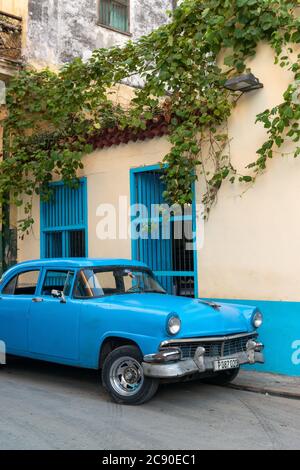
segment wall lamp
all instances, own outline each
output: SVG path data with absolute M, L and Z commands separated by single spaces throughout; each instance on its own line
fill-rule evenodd
M 252 73 L 248 73 L 250 74 L 244 74 L 237 77 L 235 77 L 226 81 L 224 87 L 229 90 L 234 91 L 248 92 L 254 90 L 258 89 L 263 88 L 264 84 L 260 83 L 259 79 L 255 77 Z

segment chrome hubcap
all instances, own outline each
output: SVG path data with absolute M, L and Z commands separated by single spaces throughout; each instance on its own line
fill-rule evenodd
M 140 363 L 136 360 L 130 357 L 124 357 L 119 359 L 114 362 L 111 368 L 110 375 L 110 381 L 113 388 L 117 393 L 123 396 L 132 396 L 138 393 L 142 386 L 144 382 L 144 376 L 142 367 Z

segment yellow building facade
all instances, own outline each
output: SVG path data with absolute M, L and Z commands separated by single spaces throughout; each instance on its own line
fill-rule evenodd
M 299 347 L 300 335 L 298 312 L 300 305 L 300 236 L 300 217 L 298 213 L 298 202 L 300 198 L 300 161 L 291 157 L 278 157 L 269 161 L 267 170 L 250 186 L 226 183 L 221 189 L 217 203 L 204 225 L 199 214 L 195 213 L 198 244 L 195 269 L 198 295 L 205 298 L 223 299 L 234 302 L 252 303 L 259 306 L 265 314 L 264 340 L 271 345 L 267 353 L 265 370 L 300 375 Z M 120 196 L 127 203 L 128 217 L 130 222 L 129 209 L 132 192 L 132 171 L 159 164 L 170 147 L 167 136 L 140 142 L 132 142 L 96 151 L 84 157 L 84 169 L 79 176 L 87 178 L 88 257 L 108 257 L 131 258 L 133 254 L 131 237 L 101 240 L 96 233 L 100 218 L 98 208 L 104 204 L 114 205 L 117 215 L 120 208 Z M 256 159 L 256 151 L 266 139 L 266 130 L 255 124 L 256 114 L 279 103 L 283 93 L 292 79 L 291 75 L 274 64 L 273 54 L 269 46 L 261 44 L 256 56 L 249 64 L 253 72 L 264 85 L 263 89 L 244 94 L 230 119 L 229 127 L 232 161 L 237 170 L 244 174 L 247 165 Z M 37 198 L 34 205 L 34 217 L 36 221 L 31 234 L 19 243 L 18 261 L 41 257 L 40 222 L 40 206 Z M 203 187 L 200 174 L 195 190 L 197 203 L 201 204 Z
M 261 369 L 293 375 L 300 375 L 300 333 L 299 322 L 300 298 L 300 217 L 298 213 L 298 202 L 300 198 L 300 159 L 279 156 L 269 161 L 267 170 L 251 185 L 225 183 L 221 189 L 216 203 L 207 222 L 203 223 L 200 211 L 196 210 L 193 215 L 197 239 L 197 250 L 194 259 L 195 294 L 202 297 L 258 305 L 265 315 L 265 324 L 262 331 L 263 340 L 267 344 L 266 363 Z M 160 164 L 170 148 L 167 136 L 142 141 L 132 142 L 95 151 L 83 158 L 84 169 L 79 175 L 86 183 L 86 255 L 96 258 L 100 257 L 133 258 L 135 254 L 131 237 L 117 234 L 115 238 L 99 239 L 98 227 L 103 215 L 98 208 L 104 205 L 114 206 L 118 217 L 123 204 L 130 229 L 130 207 L 133 191 L 133 171 L 154 168 Z M 263 89 L 246 93 L 242 96 L 229 121 L 232 163 L 239 172 L 245 173 L 245 167 L 256 159 L 256 151 L 266 139 L 266 130 L 255 122 L 257 114 L 280 103 L 283 94 L 293 77 L 275 64 L 272 50 L 266 44 L 261 44 L 255 57 L 248 63 L 252 71 L 264 85 Z M 36 196 L 33 206 L 33 215 L 35 222 L 29 235 L 18 241 L 18 262 L 45 256 L 45 247 L 42 240 L 41 213 L 40 202 Z M 23 17 L 23 47 L 25 47 L 28 4 L 26 0 L 0 0 L 0 10 Z M 203 183 L 200 175 L 195 187 L 195 203 L 201 205 L 203 193 Z M 121 96 L 124 101 L 133 91 L 123 86 Z M 17 216 L 20 220 L 23 214 L 21 209 Z M 160 256 L 169 256 L 163 250 Z

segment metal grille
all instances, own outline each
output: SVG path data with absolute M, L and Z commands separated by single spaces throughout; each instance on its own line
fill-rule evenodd
M 69 232 L 69 241 L 70 253 L 70 257 L 84 257 L 85 255 L 85 231 L 83 230 L 79 230 L 77 231 L 73 231 Z
M 22 18 L 17 17 L 0 11 L 0 57 L 9 59 L 14 60 L 18 60 L 21 58 L 22 42 Z
M 182 342 L 174 343 L 172 342 L 171 346 L 179 348 L 181 350 L 183 359 L 193 358 L 195 355 L 196 349 L 201 346 L 205 348 L 205 357 L 226 357 L 234 355 L 241 352 L 245 352 L 247 343 L 251 339 L 255 339 L 258 335 L 254 334 L 241 337 L 233 338 L 228 339 L 224 341 L 220 340 L 212 341 L 211 342 L 207 340 L 203 341 L 187 342 L 186 343 Z M 171 347 L 169 345 L 164 347 Z

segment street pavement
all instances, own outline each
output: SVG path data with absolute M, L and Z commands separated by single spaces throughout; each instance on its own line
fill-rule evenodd
M 194 382 L 161 386 L 157 395 L 151 402 L 139 407 L 126 407 L 112 403 L 102 387 L 98 373 L 22 359 L 10 358 L 8 366 L 0 371 L 0 449 L 95 449 L 116 450 L 145 449 L 149 450 L 174 449 L 178 450 L 199 449 L 300 449 L 300 400 L 296 400 L 222 387 L 216 387 Z

